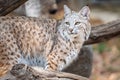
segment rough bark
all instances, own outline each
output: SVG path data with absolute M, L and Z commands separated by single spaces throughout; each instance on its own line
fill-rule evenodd
M 87 78 L 80 76 L 68 73 L 60 72 L 54 72 L 50 71 L 52 72 L 45 70 L 44 70 L 40 68 L 39 67 L 39 72 L 28 66 L 23 64 L 15 64 L 17 65 L 13 66 L 12 70 L 4 77 L 0 78 L 0 80 L 89 80 Z
M 4 16 L 8 14 L 9 13 L 14 10 L 28 0 L 0 0 L 0 16 Z
M 92 27 L 92 31 L 89 38 L 85 43 L 85 45 L 88 44 L 86 45 L 91 44 L 92 44 L 101 42 L 109 40 L 115 37 L 118 37 L 120 34 L 120 19 L 113 21 L 106 24 L 104 24 L 94 27 Z

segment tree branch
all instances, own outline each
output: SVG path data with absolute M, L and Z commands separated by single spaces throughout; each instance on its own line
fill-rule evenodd
M 87 78 L 80 76 L 68 73 L 60 72 L 55 72 L 44 70 L 40 68 L 39 69 L 38 71 L 37 71 L 30 67 L 26 65 L 22 64 L 15 64 L 17 65 L 13 66 L 12 70 L 4 77 L 0 78 L 0 80 L 89 80 Z
M 4 16 L 8 14 L 12 11 L 14 10 L 28 0 L 0 0 L 0 16 Z
M 97 43 L 109 40 L 120 35 L 120 19 L 113 21 L 106 24 L 104 24 L 94 27 L 92 27 L 92 31 L 89 38 L 85 43 L 85 45 Z

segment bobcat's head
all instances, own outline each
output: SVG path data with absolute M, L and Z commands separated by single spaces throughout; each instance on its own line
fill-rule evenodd
M 89 19 L 90 11 L 88 7 L 86 6 L 82 8 L 79 12 L 71 11 L 70 8 L 68 8 L 65 4 L 64 7 L 64 18 L 62 22 L 62 26 L 61 27 L 63 31 L 62 36 L 67 39 L 69 40 L 70 38 L 74 37 L 78 37 L 82 39 L 83 40 L 87 40 L 90 34 L 91 28 L 91 24 L 90 26 Z

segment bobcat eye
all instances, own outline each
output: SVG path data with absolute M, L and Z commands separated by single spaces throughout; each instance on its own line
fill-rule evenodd
M 75 25 L 79 25 L 80 23 L 81 22 L 76 22 Z
M 70 23 L 69 22 L 65 22 L 66 25 L 70 25 Z

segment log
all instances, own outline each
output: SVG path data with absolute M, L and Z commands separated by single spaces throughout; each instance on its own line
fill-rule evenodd
M 113 21 L 106 24 L 104 24 L 94 27 L 92 27 L 92 29 L 89 39 L 83 44 L 86 45 L 93 44 L 102 42 L 107 41 L 115 37 L 118 37 L 120 34 L 120 19 Z
M 15 64 L 17 65 L 13 66 L 12 70 L 5 76 L 1 78 L 0 79 L 1 80 L 89 80 L 87 78 L 80 76 L 68 73 L 62 72 L 58 72 L 48 71 L 41 68 L 38 69 L 40 70 L 36 70 L 26 65 L 22 64 Z
M 8 14 L 14 10 L 21 5 L 27 1 L 28 0 L 0 0 L 0 16 L 4 16 Z

